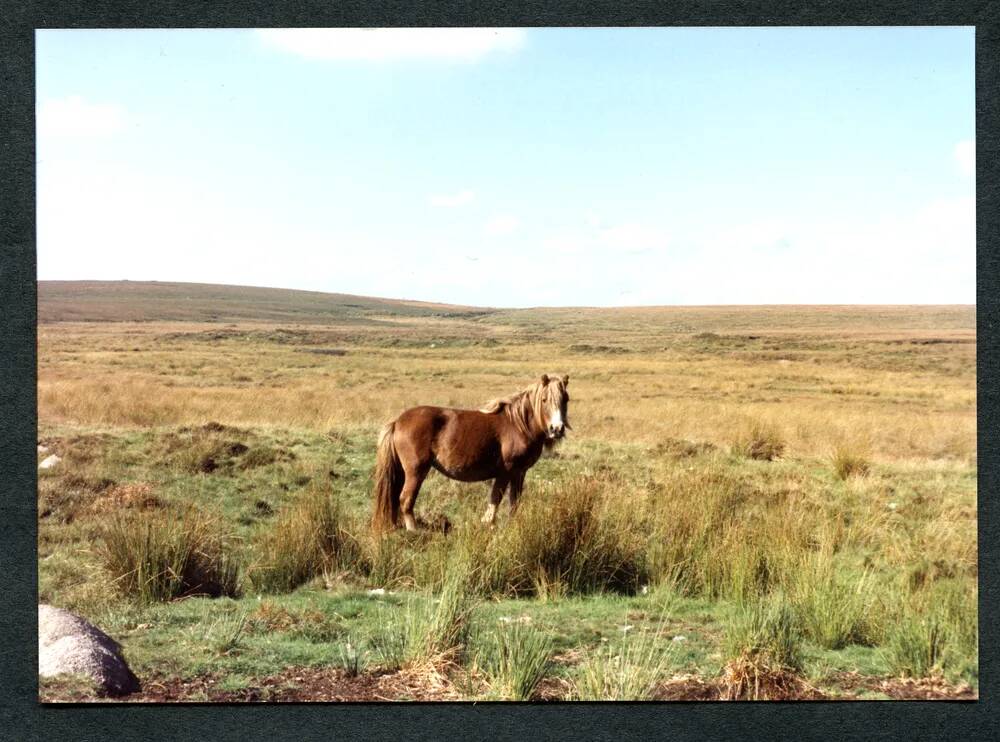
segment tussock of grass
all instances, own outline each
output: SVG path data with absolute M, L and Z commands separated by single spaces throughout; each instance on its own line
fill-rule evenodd
M 492 695 L 500 699 L 522 701 L 529 699 L 549 668 L 553 649 L 553 638 L 516 620 L 494 626 L 482 643 L 476 662 L 485 672 L 489 680 Z
M 796 671 L 802 668 L 802 656 L 801 635 L 793 608 L 783 596 L 775 595 L 768 599 L 737 605 L 725 635 L 724 651 L 728 657 L 733 658 L 745 653 L 757 657 L 767 657 L 773 664 Z
M 801 695 L 804 684 L 800 676 L 802 665 L 801 637 L 793 609 L 782 596 L 778 595 L 764 601 L 739 605 L 726 631 L 724 650 L 728 660 L 723 671 L 721 699 L 726 700 L 765 700 L 784 699 Z
M 214 647 L 219 654 L 230 654 L 240 649 L 247 630 L 248 612 L 243 611 L 233 614 L 224 616 L 217 620 L 209 633 L 213 639 Z
M 259 445 L 249 447 L 239 460 L 239 467 L 243 469 L 251 469 L 263 466 L 279 461 L 293 461 L 295 457 L 294 453 L 281 447 Z
M 879 624 L 876 587 L 871 575 L 865 572 L 855 578 L 848 572 L 837 572 L 831 555 L 824 555 L 809 560 L 797 570 L 793 601 L 805 635 L 826 649 L 840 649 L 853 644 L 869 646 L 876 646 L 882 637 L 882 628 Z
M 345 641 L 339 645 L 338 652 L 338 660 L 341 668 L 347 677 L 356 677 L 365 669 L 366 665 L 367 657 L 348 636 Z
M 472 615 L 477 603 L 470 589 L 472 575 L 464 565 L 456 562 L 437 599 L 427 602 L 419 602 L 412 599 L 407 602 L 401 616 L 393 617 L 386 610 L 381 614 L 377 630 L 370 640 L 382 667 L 390 670 L 427 665 L 453 664 L 460 659 L 469 642 Z
M 943 675 L 954 675 L 975 670 L 978 654 L 978 634 L 977 589 L 955 580 L 946 580 L 916 594 L 897 606 L 884 645 L 884 655 L 893 672 L 906 677 L 922 678 Z
M 687 595 L 743 600 L 762 595 L 786 581 L 790 566 L 808 545 L 811 527 L 806 510 L 793 501 L 787 488 L 756 478 L 734 475 L 724 459 L 707 462 L 703 468 L 674 470 L 662 491 L 651 494 L 645 504 L 651 524 L 648 551 L 649 570 L 654 580 L 668 579 Z
M 565 593 L 584 593 L 603 590 L 633 592 L 647 578 L 644 529 L 628 503 L 607 494 L 609 482 L 588 478 L 569 483 L 544 496 L 537 496 L 523 506 L 516 517 L 481 556 L 488 591 L 501 594 L 528 595 L 552 588 Z
M 775 426 L 757 420 L 744 426 L 732 440 L 731 449 L 734 454 L 750 459 L 772 461 L 782 456 L 786 449 L 786 445 L 781 433 Z
M 929 615 L 902 615 L 890 634 L 886 649 L 886 656 L 890 667 L 894 672 L 906 677 L 922 678 L 942 672 L 947 636 L 939 616 L 933 613 Z
M 830 457 L 830 461 L 835 474 L 840 480 L 846 480 L 854 476 L 865 476 L 871 471 L 870 450 L 870 444 L 863 441 L 850 442 L 842 441 L 836 444 Z
M 658 684 L 666 678 L 673 647 L 657 637 L 657 631 L 644 634 L 625 634 L 621 640 L 610 642 L 596 651 L 580 668 L 575 681 L 574 695 L 577 700 L 611 701 L 639 701 L 651 699 Z
M 327 493 L 309 490 L 295 504 L 280 514 L 272 527 L 263 533 L 254 546 L 256 557 L 249 570 L 249 577 L 255 589 L 267 592 L 283 592 L 292 590 L 335 565 L 350 565 L 356 561 L 360 553 L 358 541 L 352 534 L 346 519 L 333 499 Z
M 146 602 L 169 600 L 187 595 L 236 596 L 240 594 L 240 572 L 238 563 L 226 553 L 224 541 L 218 533 L 219 523 L 191 509 L 180 516 L 157 513 L 114 517 L 105 531 L 102 552 L 103 560 L 114 586 L 120 594 Z

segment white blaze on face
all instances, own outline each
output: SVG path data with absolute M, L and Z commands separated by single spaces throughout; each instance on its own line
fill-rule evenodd
M 560 407 L 555 407 L 550 410 L 550 429 L 558 431 L 563 427 L 563 422 Z

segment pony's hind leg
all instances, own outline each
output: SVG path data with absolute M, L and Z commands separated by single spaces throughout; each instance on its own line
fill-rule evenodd
M 495 519 L 496 511 L 498 506 L 501 501 L 508 482 L 507 478 L 498 476 L 494 481 L 489 498 L 489 503 L 485 513 L 481 520 L 483 524 L 492 525 Z
M 417 527 L 413 512 L 416 498 L 420 488 L 429 471 L 429 464 L 416 468 L 404 468 L 405 480 L 400 497 L 400 507 L 406 531 L 416 531 Z

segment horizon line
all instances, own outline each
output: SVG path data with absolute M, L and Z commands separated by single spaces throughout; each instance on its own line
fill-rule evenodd
M 207 286 L 240 289 L 252 289 L 299 292 L 327 296 L 340 296 L 389 302 L 431 305 L 469 309 L 518 311 L 523 310 L 552 309 L 574 310 L 579 309 L 613 310 L 676 308 L 746 308 L 799 307 L 978 307 L 976 302 L 876 302 L 860 303 L 816 302 L 791 302 L 715 304 L 646 304 L 601 306 L 597 305 L 562 305 L 500 306 L 461 304 L 447 301 L 380 296 L 277 286 L 212 283 L 200 281 L 181 281 L 150 279 L 46 279 L 36 278 L 36 284 L 51 283 L 134 284 L 156 284 L 190 286 Z

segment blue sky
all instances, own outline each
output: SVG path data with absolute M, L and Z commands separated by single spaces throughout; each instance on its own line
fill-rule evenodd
M 975 303 L 974 32 L 971 28 L 797 29 L 591 29 L 38 31 L 37 38 L 38 190 L 38 274 L 40 279 L 129 279 L 261 285 L 492 306 L 811 303 Z

